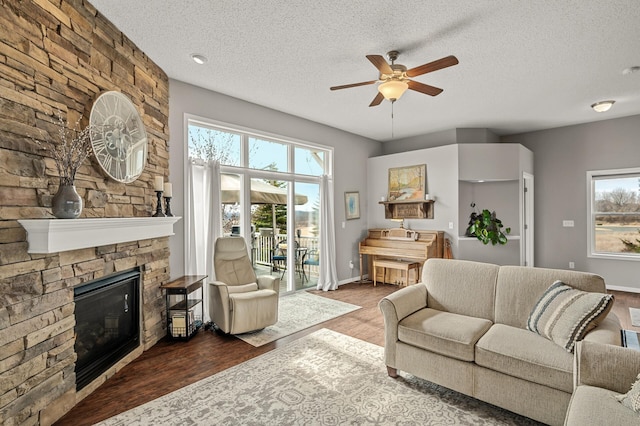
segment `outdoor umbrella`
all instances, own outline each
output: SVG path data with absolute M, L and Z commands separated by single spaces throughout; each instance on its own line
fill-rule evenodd
M 270 204 L 274 206 L 277 204 L 287 205 L 287 189 L 274 186 L 260 179 L 251 179 L 251 204 Z M 223 204 L 233 204 L 240 202 L 240 176 L 231 174 L 221 174 L 221 199 Z M 295 205 L 301 205 L 306 204 L 308 200 L 307 195 L 295 194 Z M 274 223 L 273 227 L 275 231 L 275 207 L 273 207 L 273 219 Z
M 287 204 L 287 189 L 274 186 L 259 179 L 251 179 L 251 204 Z M 232 204 L 240 202 L 240 177 L 237 175 L 221 174 L 221 198 L 223 204 Z M 306 204 L 308 200 L 307 195 L 295 194 L 295 204 L 298 205 Z

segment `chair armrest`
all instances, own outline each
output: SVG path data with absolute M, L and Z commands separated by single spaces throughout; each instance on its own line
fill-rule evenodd
M 587 341 L 613 345 L 616 346 L 622 346 L 621 334 L 622 326 L 617 316 L 613 312 L 609 312 L 608 314 L 597 327 L 590 331 L 583 339 Z
M 280 277 L 274 277 L 267 275 L 259 276 L 257 278 L 258 289 L 269 289 L 273 290 L 277 293 L 279 293 L 280 281 Z
M 620 393 L 626 393 L 631 387 L 640 371 L 640 351 L 623 347 L 589 341 L 582 341 L 577 343 L 574 361 L 576 365 L 574 369 L 574 388 L 580 385 L 586 385 L 608 389 Z
M 224 299 L 228 299 L 229 292 L 228 290 L 228 286 L 227 284 L 220 281 L 212 281 L 209 283 L 210 287 L 211 294 L 216 294 L 217 297 L 220 297 Z
M 209 316 L 214 323 L 226 333 L 228 333 L 230 329 L 230 321 L 228 316 L 229 310 L 229 294 L 227 285 L 219 281 L 213 281 L 209 283 Z
M 385 317 L 385 324 L 387 318 L 396 323 L 411 314 L 423 308 L 427 308 L 427 290 L 424 283 L 405 287 L 383 298 L 379 303 L 379 307 Z
M 425 284 L 415 284 L 401 289 L 387 296 L 380 301 L 378 305 L 383 315 L 384 320 L 385 346 L 385 361 L 387 366 L 395 368 L 395 346 L 398 339 L 398 323 L 407 316 L 423 308 L 427 308 L 427 290 Z

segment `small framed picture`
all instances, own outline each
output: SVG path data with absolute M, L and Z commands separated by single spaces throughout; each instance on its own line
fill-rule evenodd
M 356 219 L 360 218 L 359 192 L 345 192 L 345 198 L 346 218 L 347 220 L 352 219 Z

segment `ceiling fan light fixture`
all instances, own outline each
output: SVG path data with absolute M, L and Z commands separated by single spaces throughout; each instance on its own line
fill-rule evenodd
M 609 110 L 613 105 L 616 102 L 612 100 L 606 100 L 608 101 L 603 101 L 595 103 L 591 105 L 592 109 L 597 112 L 605 112 Z
M 399 80 L 388 80 L 378 86 L 378 90 L 384 97 L 386 99 L 393 102 L 399 99 L 409 87 L 407 83 L 403 81 Z

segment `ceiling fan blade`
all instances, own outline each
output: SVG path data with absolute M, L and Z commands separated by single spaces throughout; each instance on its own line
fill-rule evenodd
M 377 80 L 372 80 L 374 81 L 370 81 L 357 83 L 345 85 L 337 86 L 330 87 L 330 90 L 337 90 L 355 87 L 373 84 L 377 82 Z
M 413 77 L 417 76 L 442 69 L 448 67 L 458 64 L 458 59 L 454 56 L 448 56 L 438 60 L 407 70 L 405 74 L 409 77 Z
M 366 55 L 367 59 L 369 59 L 372 64 L 379 70 L 381 74 L 393 74 L 393 71 L 386 60 L 385 60 L 383 56 L 379 55 Z
M 378 105 L 384 100 L 384 95 L 383 97 L 382 93 L 378 93 L 371 103 L 370 103 L 369 107 L 377 106 Z
M 443 89 L 428 85 L 418 82 L 412 80 L 408 80 L 409 89 L 433 96 L 440 94 L 443 90 Z

